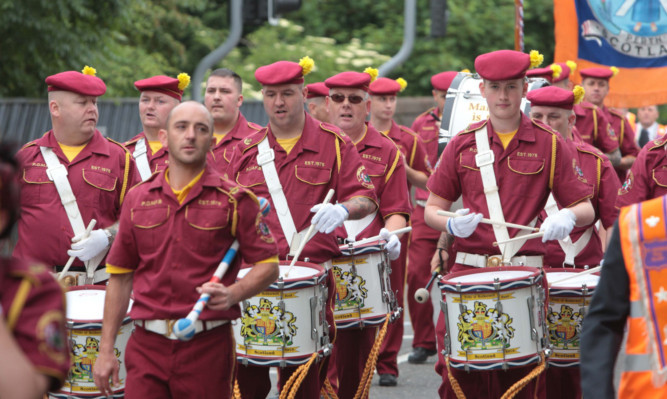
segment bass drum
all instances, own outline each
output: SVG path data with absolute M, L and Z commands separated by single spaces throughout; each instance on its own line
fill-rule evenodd
M 482 80 L 477 74 L 459 72 L 452 82 L 447 92 L 445 103 L 441 113 L 442 117 L 439 134 L 438 157 L 442 154 L 447 143 L 457 134 L 467 128 L 470 124 L 475 123 L 488 118 L 488 107 L 486 101 L 482 96 L 479 87 Z M 548 81 L 542 78 L 528 78 L 528 92 L 549 85 Z M 530 111 L 530 102 L 524 97 L 521 104 L 521 111 L 528 115 Z

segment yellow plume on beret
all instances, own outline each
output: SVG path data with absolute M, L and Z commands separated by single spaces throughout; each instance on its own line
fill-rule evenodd
M 576 85 L 573 90 L 574 98 L 574 105 L 578 104 L 583 100 L 585 92 L 585 89 L 581 86 L 580 85 Z
M 609 70 L 611 70 L 613 74 L 612 77 L 615 77 L 620 71 L 617 67 L 613 66 L 609 68 L 611 69 Z
M 181 73 L 177 76 L 178 82 L 179 80 L 178 89 L 182 91 L 189 86 L 190 80 L 190 76 L 186 73 Z
M 552 76 L 554 79 L 558 79 L 560 76 L 562 72 L 562 68 L 560 65 L 556 64 L 553 64 L 549 66 L 552 71 Z
M 566 65 L 570 68 L 571 72 L 573 72 L 577 69 L 577 65 L 576 62 L 569 60 L 567 62 L 566 60 Z
M 379 74 L 379 73 L 378 69 L 370 67 L 368 67 L 362 72 L 369 74 L 371 77 L 371 82 L 375 81 L 377 78 Z
M 471 73 L 469 69 L 467 68 L 462 69 L 460 72 L 465 73 Z
M 535 68 L 541 65 L 545 57 L 536 50 L 531 50 L 529 54 L 530 56 L 530 68 Z
M 314 61 L 311 57 L 307 56 L 305 56 L 299 60 L 299 64 L 302 68 L 303 69 L 302 74 L 302 76 L 305 76 L 309 74 L 313 69 L 315 65 Z
M 400 77 L 395 81 L 398 83 L 401 88 L 400 87 L 400 92 L 404 91 L 408 84 L 406 80 L 401 77 Z
M 82 74 L 92 76 L 96 76 L 96 69 L 87 65 L 83 68 L 82 73 Z

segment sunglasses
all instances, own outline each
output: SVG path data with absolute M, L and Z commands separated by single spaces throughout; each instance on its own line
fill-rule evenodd
M 347 100 L 352 104 L 360 104 L 365 99 L 361 96 L 357 95 L 351 95 L 346 97 L 346 96 L 342 94 L 333 94 L 331 95 L 330 96 L 331 100 L 337 103 L 343 103 L 347 97 Z

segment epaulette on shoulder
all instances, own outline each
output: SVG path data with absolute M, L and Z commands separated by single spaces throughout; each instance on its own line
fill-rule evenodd
M 258 131 L 262 130 L 263 127 L 260 125 L 253 122 L 248 121 L 247 123 L 248 127 L 254 130 Z
M 408 127 L 403 125 L 399 125 L 399 129 L 402 131 L 415 137 L 419 135 L 418 134 Z
M 486 125 L 487 121 L 488 120 L 485 120 L 471 124 L 468 125 L 464 130 L 457 134 L 461 135 L 462 134 L 466 134 L 474 132 Z
M 34 141 L 31 141 L 22 146 L 19 151 L 27 148 L 32 146 L 36 146 L 36 140 L 32 140 Z
M 105 137 L 108 141 L 114 144 L 115 144 L 121 148 L 124 152 L 128 152 L 129 154 L 129 150 L 125 147 L 125 145 L 112 139 L 108 137 Z
M 652 145 L 648 148 L 649 151 L 661 148 L 667 143 L 667 136 L 664 136 L 654 140 Z
M 576 147 L 576 148 L 578 152 L 590 154 L 595 156 L 603 160 L 608 159 L 600 150 L 595 147 L 591 145 L 588 145 L 584 143 L 578 143 Z
M 240 144 L 237 144 L 242 151 L 244 153 L 253 147 L 258 145 L 266 136 L 268 133 L 268 128 L 265 127 L 261 129 L 256 133 L 251 134 L 242 140 Z
M 142 137 L 139 135 L 138 135 L 123 143 L 123 145 L 129 145 L 137 143 Z
M 621 119 L 624 118 L 624 115 L 619 111 L 615 109 L 609 108 L 608 109 L 609 113 L 614 116 L 621 118 Z
M 346 134 L 339 129 L 339 128 L 334 125 L 329 124 L 324 122 L 320 122 L 319 126 L 322 131 L 327 132 L 334 135 L 335 136 L 341 141 L 345 141 Z
M 9 275 L 15 278 L 29 281 L 33 287 L 39 286 L 46 282 L 52 281 L 53 277 L 47 268 L 43 265 L 38 263 L 24 264 L 16 260 L 11 260 L 11 263 Z
M 531 120 L 532 124 L 536 127 L 543 131 L 547 132 L 550 134 L 557 134 L 555 131 L 548 126 L 538 122 L 536 120 L 532 119 Z
M 416 119 L 418 119 L 424 117 L 429 116 L 431 112 L 435 112 L 436 107 L 432 107 L 418 115 Z
M 591 103 L 587 102 L 583 102 L 578 105 L 581 107 L 587 109 L 591 109 L 596 110 L 598 107 L 595 105 Z

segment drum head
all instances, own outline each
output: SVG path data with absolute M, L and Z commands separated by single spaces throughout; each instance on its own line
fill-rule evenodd
M 547 272 L 547 280 L 551 285 L 552 288 L 579 288 L 583 285 L 586 285 L 588 287 L 596 287 L 600 277 L 594 274 L 587 274 L 582 276 L 572 277 L 572 274 L 577 272 Z M 559 284 L 559 280 L 566 279 L 564 278 L 569 278 L 565 281 Z
M 491 271 L 479 273 L 458 276 L 447 280 L 450 283 L 460 283 L 464 284 L 469 283 L 492 283 L 497 278 L 501 281 L 513 280 L 526 278 L 534 274 L 534 272 L 529 270 L 525 271 L 517 270 L 504 270 L 502 271 Z
M 65 293 L 67 302 L 66 317 L 68 320 L 81 321 L 94 321 L 101 322 L 103 318 L 104 305 L 105 301 L 105 287 L 89 285 L 76 287 Z M 128 314 L 131 309 L 133 301 L 131 298 L 128 307 Z
M 290 262 L 281 261 L 279 266 L 280 270 L 280 276 L 283 277 L 285 282 L 303 280 L 307 280 L 324 273 L 324 268 L 320 265 L 303 262 L 296 262 L 290 271 L 289 275 L 286 279 L 284 274 L 288 271 Z M 246 276 L 251 269 L 251 267 L 247 267 L 239 270 L 237 277 L 237 281 Z

